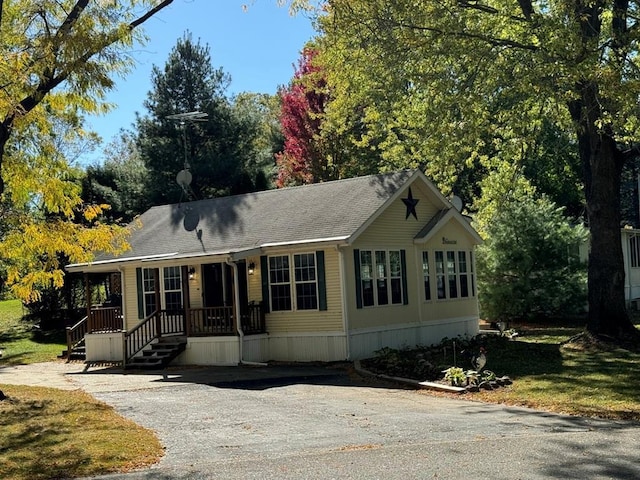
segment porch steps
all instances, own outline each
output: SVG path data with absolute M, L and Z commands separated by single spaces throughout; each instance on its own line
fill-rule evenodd
M 67 360 L 67 362 L 76 360 L 78 361 L 82 361 L 86 360 L 86 351 L 85 342 L 83 338 L 79 343 L 72 348 L 70 353 L 66 348 L 58 357 L 58 358 Z
M 181 353 L 186 349 L 187 342 L 186 337 L 179 336 L 161 337 L 158 342 L 151 345 L 141 353 L 143 354 L 135 357 L 125 365 L 127 369 L 161 369 L 165 368 Z

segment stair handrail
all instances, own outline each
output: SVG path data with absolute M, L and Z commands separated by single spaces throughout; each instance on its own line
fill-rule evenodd
M 69 361 L 71 355 L 72 349 L 76 347 L 85 337 L 88 330 L 88 316 L 86 316 L 72 326 L 67 326 L 66 329 L 67 351 L 67 361 Z
M 156 310 L 148 316 L 143 319 L 136 325 L 129 330 L 125 331 L 123 337 L 123 367 L 138 353 L 154 340 L 161 337 L 160 322 L 160 310 Z

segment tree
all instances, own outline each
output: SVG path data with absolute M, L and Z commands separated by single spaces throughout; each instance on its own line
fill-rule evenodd
M 439 183 L 449 184 L 463 165 L 479 161 L 490 168 L 503 162 L 520 164 L 534 151 L 531 144 L 543 118 L 552 121 L 560 131 L 571 129 L 581 166 L 591 244 L 588 275 L 588 333 L 618 338 L 639 337 L 626 312 L 624 294 L 624 273 L 620 235 L 620 177 L 624 161 L 636 154 L 640 135 L 636 93 L 640 78 L 636 64 L 639 29 L 636 25 L 638 3 L 568 0 L 553 3 L 525 0 L 517 2 L 419 1 L 364 1 L 330 0 L 321 25 L 327 41 L 323 42 L 330 85 L 343 98 L 357 96 L 359 102 L 374 106 L 364 115 L 371 132 L 389 144 L 387 158 L 398 160 L 441 149 L 441 158 L 431 157 L 427 170 L 432 172 Z M 422 135 L 429 140 L 415 143 L 408 135 Z M 406 147 L 430 144 L 429 150 L 410 150 Z
M 148 177 L 148 171 L 138 152 L 135 139 L 130 132 L 121 131 L 119 135 L 110 142 L 104 150 L 104 157 L 101 163 L 88 166 L 86 170 L 86 175 L 82 182 L 83 189 L 82 196 L 85 202 L 92 204 L 107 204 L 111 207 L 103 215 L 109 223 L 129 223 L 135 216 L 144 212 L 149 207 L 146 203 L 145 187 Z
M 361 109 L 355 109 L 347 116 L 351 121 L 342 118 L 337 122 L 333 123 L 324 115 L 331 102 L 331 92 L 328 86 L 323 68 L 314 61 L 318 54 L 316 46 L 308 45 L 303 49 L 294 77 L 288 86 L 280 89 L 281 110 L 280 121 L 284 138 L 284 149 L 276 155 L 276 159 L 278 174 L 276 183 L 279 187 L 332 180 L 377 172 L 376 155 L 371 149 L 361 148 L 354 139 L 359 134 L 357 118 Z
M 21 0 L 0 1 L 0 169 L 0 195 L 4 214 L 0 236 L 0 262 L 14 293 L 24 300 L 36 300 L 39 286 L 61 285 L 63 277 L 60 258 L 65 257 L 75 261 L 88 261 L 95 250 L 117 252 L 125 248 L 124 232 L 116 227 L 91 224 L 106 207 L 102 205 L 84 205 L 80 196 L 79 171 L 71 167 L 60 144 L 71 145 L 86 135 L 82 128 L 82 113 L 104 112 L 105 107 L 101 101 L 105 91 L 113 85 L 110 74 L 124 72 L 132 60 L 123 52 L 138 37 L 136 28 L 173 1 L 91 2 L 87 0 L 43 0 L 36 2 Z M 79 213 L 83 219 L 83 223 L 73 222 Z
M 486 241 L 477 250 L 477 269 L 479 300 L 483 318 L 499 321 L 527 320 L 542 316 L 573 315 L 582 313 L 586 302 L 586 268 L 579 260 L 579 247 L 587 242 L 588 234 L 582 225 L 571 225 L 560 208 L 546 197 L 537 198 L 533 189 L 526 188 L 521 191 L 512 191 L 488 223 Z
M 138 147 L 149 172 L 148 192 L 150 205 L 170 203 L 186 199 L 198 199 L 253 190 L 253 178 L 247 183 L 247 167 L 252 163 L 255 129 L 255 125 L 247 121 L 248 117 L 238 118 L 232 105 L 225 93 L 231 78 L 221 69 L 212 67 L 209 47 L 193 41 L 190 34 L 186 33 L 176 44 L 162 70 L 154 65 L 152 72 L 152 88 L 144 104 L 150 115 L 137 118 Z M 186 162 L 193 178 L 189 192 L 185 193 L 175 180 L 177 173 L 185 168 Z M 170 117 L 191 112 L 202 112 L 208 115 L 206 121 L 180 121 Z

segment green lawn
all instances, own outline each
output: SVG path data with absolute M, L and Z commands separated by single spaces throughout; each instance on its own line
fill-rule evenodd
M 105 473 L 127 471 L 156 463 L 163 454 L 163 448 L 153 432 L 143 428 L 117 414 L 112 407 L 96 400 L 80 390 L 64 391 L 59 389 L 0 384 L 0 388 L 8 398 L 0 403 L 0 478 L 6 480 L 48 480 L 96 475 Z
M 21 319 L 25 313 L 19 300 L 0 301 L 0 346 L 3 351 L 3 355 L 0 359 L 0 365 L 12 365 L 36 363 L 54 360 L 66 349 L 65 331 L 40 331 L 34 328 L 33 324 Z
M 109 472 L 126 471 L 155 463 L 163 454 L 162 446 L 154 434 L 117 414 L 112 408 L 81 391 L 65 391 L 56 389 L 0 384 L 0 389 L 8 398 L 0 403 L 0 479 L 25 480 L 44 480 L 95 475 Z M 41 332 L 22 319 L 24 312 L 19 300 L 0 301 L 0 345 L 4 351 L 0 366 L 34 363 L 54 360 L 66 347 L 64 332 Z
M 533 327 L 524 325 L 516 329 L 523 333 L 518 339 L 488 353 L 487 367 L 499 374 L 509 375 L 515 382 L 512 386 L 474 395 L 485 401 L 527 406 L 538 409 L 584 416 L 595 416 L 606 418 L 640 420 L 640 391 L 637 387 L 640 376 L 640 352 L 604 345 L 564 344 L 574 335 L 582 330 L 576 326 L 548 325 Z

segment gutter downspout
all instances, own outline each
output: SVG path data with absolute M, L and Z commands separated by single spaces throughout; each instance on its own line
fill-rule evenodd
M 339 270 L 340 282 L 342 286 L 341 291 L 341 304 L 343 315 L 343 326 L 345 333 L 347 361 L 351 361 L 351 337 L 349 319 L 348 303 L 346 302 L 347 297 L 345 277 L 344 250 L 339 246 L 335 246 L 339 257 Z
M 267 366 L 267 363 L 253 362 L 243 360 L 243 347 L 244 333 L 241 326 L 240 309 L 240 297 L 238 277 L 238 269 L 237 264 L 227 257 L 225 263 L 233 269 L 234 287 L 234 300 L 236 307 L 236 327 L 239 337 L 239 364 L 242 365 Z

